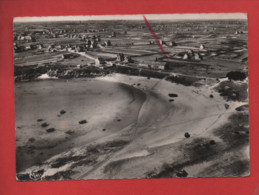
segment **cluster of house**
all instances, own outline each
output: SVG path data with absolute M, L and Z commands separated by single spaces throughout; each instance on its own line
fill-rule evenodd
M 36 42 L 36 38 L 34 36 L 30 35 L 23 34 L 19 34 L 16 36 L 14 36 L 14 41 L 16 41 L 17 39 L 17 41 L 32 42 Z
M 159 40 L 160 45 L 174 46 L 178 46 L 177 45 L 174 41 L 169 41 Z M 152 44 L 158 44 L 154 41 L 150 41 L 150 44 L 154 45 Z
M 134 42 L 130 45 L 155 45 L 159 44 L 154 40 L 151 40 L 149 41 Z M 174 41 L 169 41 L 159 40 L 160 45 L 164 45 L 172 47 L 174 46 L 178 46 L 177 45 Z
M 130 58 L 132 57 L 128 56 L 127 56 L 122 53 L 118 53 L 120 54 L 117 54 L 117 58 L 110 57 L 109 59 L 105 59 L 101 57 L 96 57 L 94 61 L 94 65 L 100 67 L 108 67 L 112 66 L 116 64 L 121 64 L 119 65 L 131 63 L 135 62 Z
M 77 38 L 83 40 L 87 38 L 89 38 L 87 33 L 88 33 L 104 32 L 106 30 L 104 29 L 97 30 L 93 29 L 86 30 L 86 28 L 83 32 L 79 32 L 79 30 L 75 29 L 64 29 L 62 30 L 57 30 L 53 31 L 51 30 L 41 31 L 43 32 L 51 38 L 70 38 L 75 39 Z M 110 36 L 107 37 L 116 37 L 117 35 L 117 33 L 115 32 L 111 32 Z M 100 39 L 100 35 L 96 35 L 96 33 L 93 37 L 97 38 L 95 39 Z M 126 30 L 123 34 L 127 34 Z
M 24 51 L 37 49 L 42 51 L 49 52 L 66 51 L 71 50 L 77 52 L 83 52 L 89 49 L 93 49 L 107 47 L 112 45 L 111 41 L 110 40 L 101 42 L 101 40 L 99 37 L 95 37 L 95 36 L 91 39 L 93 40 L 85 38 L 84 39 L 85 42 L 81 44 L 73 44 L 75 45 L 67 44 L 50 44 L 48 45 L 39 43 L 31 44 L 20 44 L 14 43 L 14 51 L 15 53 L 22 52 Z
M 120 63 L 127 64 L 130 66 L 134 66 L 140 68 L 144 68 L 158 70 L 164 70 L 166 62 L 162 62 L 157 60 L 157 59 L 153 61 L 152 60 L 143 62 L 135 61 L 130 57 L 132 56 L 128 56 L 122 53 L 119 53 L 117 56 L 116 62 Z
M 126 65 L 139 68 L 153 69 L 156 70 L 164 70 L 166 62 L 162 62 L 157 60 L 145 62 L 141 62 L 133 60 L 132 57 L 123 53 L 118 53 L 116 58 L 111 57 L 107 59 L 105 59 L 101 57 L 93 57 L 94 61 L 93 63 L 90 63 L 87 65 L 94 66 L 101 68 L 105 68 L 118 65 Z M 64 58 L 67 59 L 74 58 L 78 54 L 74 53 L 70 53 L 68 54 L 64 54 Z M 81 65 L 77 65 L 77 68 L 82 68 L 82 66 Z
M 69 50 L 69 49 L 73 50 L 77 52 L 81 52 L 86 50 L 89 49 L 93 49 L 107 47 L 112 45 L 111 41 L 110 40 L 104 41 L 101 40 L 101 36 L 96 34 L 91 35 L 84 33 L 79 33 L 77 29 L 69 29 L 57 30 L 53 31 L 51 30 L 45 29 L 43 30 L 36 30 L 32 32 L 28 33 L 26 32 L 14 35 L 14 41 L 16 44 L 14 45 L 14 49 L 15 53 L 21 52 L 23 51 L 37 49 L 48 52 L 53 52 L 61 50 Z M 45 43 L 43 48 L 43 44 L 33 43 L 30 42 L 36 42 L 36 37 L 39 35 L 45 35 L 49 36 L 53 38 L 59 38 L 63 37 L 72 38 L 78 38 L 84 43 L 75 45 L 67 44 L 54 44 L 46 45 Z M 112 37 L 116 37 L 117 33 L 112 31 L 111 36 Z M 101 29 L 102 32 L 105 29 Z
M 127 63 L 133 63 L 134 62 L 130 56 L 127 56 L 122 53 L 119 53 L 117 56 L 117 61 Z
M 235 35 L 240 34 L 247 34 L 247 31 L 237 31 L 234 33 Z
M 154 61 L 147 63 L 139 63 L 138 66 L 140 68 L 145 68 L 157 70 L 165 70 L 165 66 L 166 62 Z
M 203 59 L 202 55 L 198 52 L 194 52 L 194 51 L 190 49 L 191 50 L 189 50 L 185 52 L 176 53 L 178 54 L 174 55 L 174 58 L 185 60 L 189 60 L 200 61 Z
M 68 51 L 71 50 L 77 52 L 84 52 L 90 49 L 102 48 L 105 47 L 110 46 L 112 45 L 110 40 L 102 42 L 100 41 L 102 40 L 93 40 L 87 39 L 86 38 L 85 43 L 79 44 L 73 44 L 75 45 L 68 44 L 58 45 L 52 44 L 48 46 L 46 51 L 48 52 L 52 52 L 64 50 Z
M 199 61 L 203 60 L 203 57 L 205 50 L 206 52 L 205 47 L 202 43 L 199 48 L 199 51 L 197 51 L 197 48 L 194 52 L 192 49 L 188 49 L 187 51 L 180 52 L 174 55 L 173 58 L 185 60 L 195 61 Z
M 97 30 L 84 30 L 84 32 L 79 32 L 79 30 L 77 29 L 58 29 L 54 30 L 48 29 L 36 29 L 32 31 L 26 31 L 16 34 L 15 33 L 13 39 L 14 41 L 25 42 L 36 42 L 36 37 L 42 36 L 43 35 L 47 38 L 70 38 L 74 39 L 77 38 L 82 40 L 83 41 L 87 41 L 87 39 L 90 39 L 88 34 L 84 33 L 85 32 L 91 32 L 89 33 L 97 32 Z M 100 42 L 101 40 L 100 35 L 93 35 L 92 40 L 95 41 Z M 115 32 L 111 32 L 111 35 L 108 37 L 116 37 L 117 33 Z M 99 32 L 101 32 L 105 31 L 105 29 L 100 29 Z
M 90 35 L 85 33 L 79 33 L 77 29 L 70 29 L 64 30 L 56 30 L 54 31 L 50 30 L 34 31 L 31 35 L 27 34 L 27 35 L 21 33 L 15 36 L 15 40 L 30 42 L 34 42 L 37 40 L 33 37 L 36 35 L 41 35 L 45 34 L 54 38 L 59 37 L 78 38 L 83 42 L 79 44 L 52 44 L 30 43 L 24 44 L 21 42 L 14 43 L 14 51 L 15 53 L 24 51 L 29 50 L 33 50 L 37 49 L 43 52 L 52 52 L 63 51 L 82 52 L 91 51 L 91 49 L 101 48 L 106 47 L 112 46 L 111 40 L 102 41 L 101 36 L 97 34 Z M 113 65 L 113 63 L 133 65 L 142 68 L 146 68 L 159 70 L 163 70 L 165 66 L 165 62 L 162 62 L 157 60 L 146 62 L 138 62 L 134 61 L 131 57 L 123 54 L 124 53 L 119 53 L 116 59 L 103 60 L 102 58 L 95 58 L 93 63 L 97 66 L 108 65 Z M 177 53 L 174 57 L 183 59 L 184 60 L 192 60 L 199 61 L 203 59 L 199 52 L 194 52 L 190 49 L 189 51 Z M 169 41 L 159 40 L 160 44 L 173 47 L 178 45 L 173 41 Z M 154 45 L 157 44 L 156 40 L 151 40 L 144 44 Z M 111 32 L 111 37 L 116 37 L 119 32 Z M 204 50 L 204 45 L 200 45 L 200 50 Z M 125 31 L 120 34 L 127 34 L 127 31 Z M 65 59 L 69 56 L 64 56 Z
M 43 44 L 32 44 L 24 45 L 20 45 L 16 43 L 13 44 L 14 53 L 17 53 L 29 50 L 33 50 L 37 49 L 42 50 L 43 46 Z

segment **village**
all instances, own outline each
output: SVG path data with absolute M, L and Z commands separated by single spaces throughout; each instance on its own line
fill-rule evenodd
M 179 36 L 177 31 L 173 39 L 167 35 L 160 34 L 160 31 L 169 28 L 169 24 L 161 25 L 154 24 L 154 29 L 157 29 L 160 36 L 160 45 L 164 48 L 164 52 L 161 51 L 158 45 L 146 27 L 141 24 L 129 24 L 123 27 L 121 24 L 115 25 L 116 31 L 109 26 L 100 29 L 93 24 L 88 28 L 89 24 L 77 23 L 72 25 L 79 28 L 70 28 L 70 24 L 62 23 L 54 28 L 47 23 L 39 24 L 35 23 L 28 26 L 24 29 L 21 24 L 16 24 L 14 32 L 14 64 L 19 70 L 31 68 L 36 69 L 43 66 L 76 69 L 98 69 L 101 73 L 103 69 L 111 69 L 117 66 L 124 66 L 132 72 L 143 69 L 166 73 L 177 72 L 189 75 L 197 74 L 201 76 L 218 77 L 225 77 L 226 73 L 234 66 L 228 67 L 235 62 L 235 69 L 238 71 L 242 70 L 247 61 L 247 46 L 238 43 L 236 47 L 232 48 L 233 41 L 245 42 L 243 40 L 246 35 L 245 26 L 241 28 L 240 27 L 233 31 L 231 36 L 224 37 L 224 34 L 228 33 L 228 27 L 219 29 L 221 38 L 223 43 L 220 44 L 215 40 L 220 36 L 215 34 L 216 28 L 203 27 L 199 26 L 198 31 L 202 31 L 200 36 L 194 35 L 190 32 L 190 27 L 186 26 L 186 32 Z M 191 70 L 185 71 L 186 66 L 192 66 Z M 179 24 L 173 24 L 171 28 L 175 26 L 179 29 Z M 137 37 L 143 32 L 141 39 Z M 225 43 L 224 47 L 218 47 Z M 18 80 L 22 79 L 20 78 L 18 73 Z M 218 66 L 219 62 L 221 67 Z
M 160 59 L 160 60 L 156 57 L 154 61 L 149 60 L 146 64 L 145 61 L 139 61 L 133 60 L 130 54 L 119 53 L 116 55 L 113 53 L 106 52 L 104 48 L 113 46 L 110 40 L 102 42 L 100 35 L 94 35 L 90 37 L 86 34 L 64 34 L 67 32 L 64 30 L 56 33 L 50 32 L 41 31 L 43 32 L 35 32 L 31 35 L 27 35 L 24 33 L 18 35 L 14 37 L 14 41 L 19 41 L 19 45 L 17 42 L 14 42 L 14 52 L 18 53 L 31 50 L 35 50 L 39 53 L 68 52 L 61 55 L 60 56 L 61 59 L 70 59 L 78 57 L 80 55 L 85 57 L 92 61 L 91 63 L 87 63 L 86 66 L 95 66 L 101 68 L 109 67 L 116 64 L 121 65 L 127 65 L 135 67 L 143 68 L 147 68 L 157 70 L 166 70 L 165 63 L 167 63 Z M 51 44 L 47 45 L 40 43 L 36 43 L 35 44 L 36 40 L 35 36 L 44 35 L 46 34 L 53 38 L 68 38 L 73 39 L 78 38 L 83 43 L 72 45 L 74 44 Z M 200 53 L 196 51 L 195 54 L 192 49 L 200 51 L 204 53 L 205 52 L 204 45 L 201 44 L 199 49 L 197 48 L 188 49 L 188 47 L 180 47 L 175 49 L 180 50 L 184 50 L 174 56 L 174 58 L 186 60 L 201 61 L 202 57 Z M 160 45 L 165 45 L 171 47 L 177 46 L 176 42 L 167 42 L 160 40 Z M 102 52 L 104 57 L 96 57 L 90 53 L 95 51 Z M 148 43 L 141 43 L 142 46 L 155 45 L 155 41 L 151 41 Z M 110 37 L 116 37 L 116 33 L 114 31 Z M 77 68 L 81 68 L 84 66 L 78 63 Z M 141 44 L 135 43 L 130 43 L 133 45 L 139 45 Z M 77 32 L 74 29 L 73 33 Z

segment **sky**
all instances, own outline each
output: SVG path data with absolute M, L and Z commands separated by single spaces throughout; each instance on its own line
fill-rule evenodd
M 16 22 L 36 22 L 67 21 L 78 21 L 99 20 L 143 20 L 143 15 L 92 15 L 88 16 L 56 16 L 28 17 L 15 17 L 13 21 Z M 218 19 L 216 20 L 225 19 L 242 19 L 246 20 L 247 18 L 247 14 L 245 13 L 207 13 L 209 14 L 203 13 L 205 14 L 144 14 L 147 19 L 150 20 L 166 20 L 170 21 L 177 20 L 213 20 Z

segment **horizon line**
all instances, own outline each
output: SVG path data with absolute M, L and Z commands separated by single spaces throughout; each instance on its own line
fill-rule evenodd
M 144 16 L 149 20 L 177 21 L 178 20 L 247 20 L 247 13 L 243 13 L 239 12 L 240 13 L 200 13 L 182 14 L 176 13 L 178 14 L 153 14 L 119 15 L 87 15 L 85 16 L 81 15 L 75 16 L 77 15 L 69 16 L 39 16 L 35 17 L 31 16 L 27 17 L 14 17 L 13 19 L 13 23 L 42 22 L 57 22 L 68 21 L 66 22 L 72 21 L 76 22 L 77 21 L 98 21 L 105 20 L 103 21 L 129 20 L 136 21 L 136 20 L 140 21 L 143 20 L 143 16 Z

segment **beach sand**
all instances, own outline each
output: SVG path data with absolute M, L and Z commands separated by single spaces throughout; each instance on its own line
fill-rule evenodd
M 229 108 L 225 108 L 225 100 L 209 86 L 205 86 L 198 88 L 179 85 L 164 80 L 116 74 L 106 76 L 93 79 L 52 80 L 39 81 L 24 83 L 16 83 L 15 89 L 16 101 L 16 136 L 17 172 L 28 173 L 34 170 L 45 169 L 43 177 L 51 179 L 98 179 L 121 178 L 145 178 L 156 175 L 163 177 L 176 177 L 173 175 L 161 174 L 166 170 L 165 166 L 178 162 L 178 169 L 185 167 L 191 177 L 204 177 L 209 176 L 207 169 L 214 164 L 209 161 L 198 161 L 188 153 L 189 145 L 201 144 L 212 140 L 222 144 L 221 138 L 212 132 L 228 122 L 228 117 L 235 113 L 235 108 L 241 104 L 234 102 L 228 102 Z M 52 127 L 57 130 L 46 134 L 46 129 Z M 214 150 L 227 147 L 223 145 L 217 144 Z M 50 125 L 45 128 L 41 127 L 42 122 L 46 122 Z M 87 120 L 86 124 L 79 125 L 79 120 Z M 177 94 L 177 97 L 168 97 L 169 93 Z M 190 134 L 190 138 L 185 138 L 186 131 Z M 60 115 L 60 110 L 66 110 L 65 114 Z M 44 119 L 39 124 L 38 119 Z M 34 138 L 33 142 L 27 139 Z M 70 130 L 72 134 L 65 133 Z M 213 99 L 209 96 L 213 93 Z M 213 156 L 215 162 L 215 156 L 213 152 Z
M 48 80 L 20 83 L 16 83 L 15 90 L 15 97 L 16 139 L 17 157 L 17 171 L 20 171 L 62 152 L 68 150 L 72 147 L 77 147 L 84 144 L 93 143 L 96 139 L 113 134 L 118 131 L 127 126 L 136 120 L 140 107 L 145 99 L 145 94 L 139 90 L 119 83 L 115 83 L 100 81 L 89 79 L 73 79 L 71 80 Z M 50 134 L 45 131 L 50 128 L 55 128 L 56 130 Z M 78 124 L 82 120 L 87 120 L 87 124 Z M 41 127 L 42 123 L 47 123 L 48 127 Z M 67 112 L 64 114 L 60 114 L 61 109 Z M 39 123 L 37 119 L 43 119 Z M 28 141 L 32 137 L 34 141 Z M 32 147 L 32 154 L 29 147 Z

